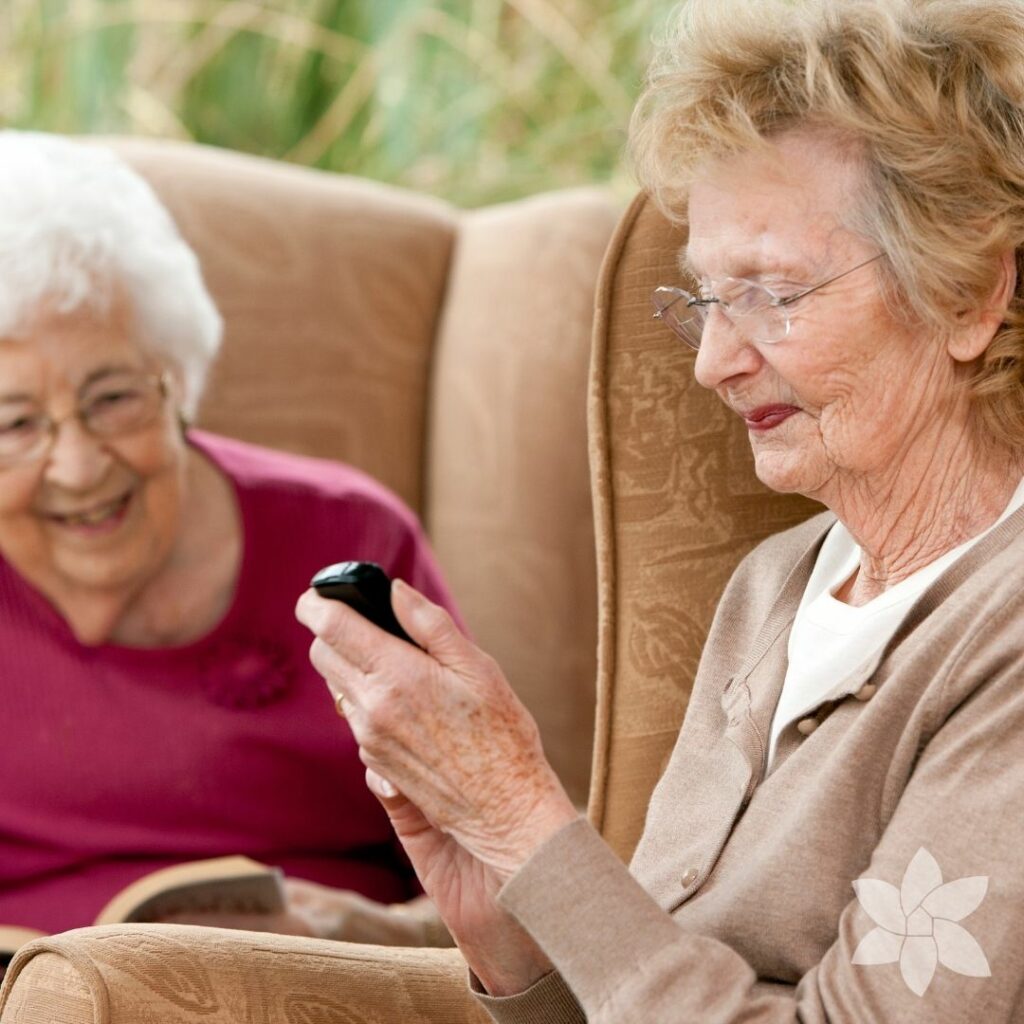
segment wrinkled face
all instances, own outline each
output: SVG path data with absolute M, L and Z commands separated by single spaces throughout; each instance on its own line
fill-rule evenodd
M 186 446 L 177 425 L 173 398 L 167 398 L 152 424 L 133 433 L 100 439 L 89 434 L 75 418 L 64 419 L 49 452 L 32 462 L 0 466 L 0 554 L 30 583 L 48 596 L 62 589 L 134 590 L 158 571 L 176 542 L 181 516 Z M 65 315 L 42 311 L 13 338 L 0 338 L 0 427 L 9 427 L 42 410 L 59 422 L 84 403 L 115 397 L 118 382 L 139 374 L 160 373 L 161 366 L 137 345 L 126 304 L 118 299 L 105 313 L 86 308 Z
M 833 505 L 844 487 L 879 484 L 933 447 L 924 437 L 948 419 L 957 400 L 955 362 L 938 339 L 897 319 L 886 306 L 878 281 L 879 262 L 874 262 L 792 304 L 790 336 L 773 344 L 752 342 L 712 306 L 695 367 L 697 379 L 746 420 L 758 477 L 774 490 L 803 493 Z M 863 171 L 825 135 L 795 132 L 780 136 L 769 153 L 742 153 L 710 164 L 690 194 L 688 259 L 700 282 L 714 292 L 714 282 L 728 276 L 758 280 L 783 298 L 823 281 L 877 255 L 871 244 L 844 226 L 844 214 L 853 209 Z

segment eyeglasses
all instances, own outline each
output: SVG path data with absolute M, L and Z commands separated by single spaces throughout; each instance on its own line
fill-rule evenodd
M 16 407 L 6 411 L 0 402 L 0 466 L 8 467 L 42 459 L 51 449 L 61 424 L 70 419 L 76 419 L 85 431 L 94 437 L 104 440 L 132 434 L 152 425 L 160 416 L 169 391 L 167 374 L 151 375 L 124 372 L 105 376 L 82 393 L 77 408 L 66 416 L 55 419 L 44 412 Z
M 717 305 L 732 324 L 751 342 L 774 343 L 788 337 L 791 328 L 790 307 L 799 300 L 881 258 L 884 254 L 880 253 L 822 282 L 790 295 L 780 296 L 769 287 L 752 280 L 728 277 L 717 283 L 715 295 L 698 296 L 680 288 L 663 286 L 655 289 L 652 298 L 655 318 L 663 321 L 692 349 L 699 350 L 711 306 Z

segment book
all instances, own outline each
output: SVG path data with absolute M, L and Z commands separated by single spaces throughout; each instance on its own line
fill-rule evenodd
M 286 908 L 281 869 L 267 866 L 243 856 L 229 856 L 179 864 L 154 871 L 133 882 L 115 894 L 92 922 L 97 925 L 153 921 L 174 913 L 214 910 L 244 913 L 276 913 Z M 30 928 L 0 925 L 0 973 L 20 946 L 36 938 L 45 937 L 46 933 Z

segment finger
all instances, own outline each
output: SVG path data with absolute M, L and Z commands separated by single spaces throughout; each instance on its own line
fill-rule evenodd
M 431 601 L 401 579 L 395 579 L 392 584 L 391 594 L 393 610 L 400 623 L 409 635 L 430 655 L 443 666 L 462 674 L 462 670 L 479 664 L 483 654 L 459 629 L 450 615 L 445 609 Z
M 360 683 L 364 677 L 362 672 L 345 657 L 318 637 L 312 641 L 309 651 L 309 660 L 318 673 L 323 677 L 333 697 L 347 696 L 360 688 Z
M 367 787 L 384 803 L 396 800 L 402 796 L 395 786 L 387 779 L 368 766 L 365 773 Z
M 379 672 L 384 659 L 417 657 L 422 654 L 407 643 L 382 630 L 342 602 L 323 598 L 313 590 L 307 590 L 299 599 L 296 606 L 296 617 L 327 645 L 345 658 L 347 662 L 367 676 Z
M 396 834 L 401 839 L 407 839 L 434 827 L 420 808 L 399 791 L 395 786 L 372 769 L 366 768 L 366 783 L 371 792 L 376 796 L 388 815 Z

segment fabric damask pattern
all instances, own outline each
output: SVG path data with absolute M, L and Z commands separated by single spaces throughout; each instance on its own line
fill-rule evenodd
M 94 952 L 95 960 L 111 969 L 127 975 L 140 985 L 179 1009 L 197 1016 L 204 1016 L 216 1013 L 220 1007 L 210 974 L 202 958 L 186 944 L 171 938 L 166 938 L 159 944 L 143 933 L 136 936 L 115 937 L 96 945 Z M 153 959 L 165 960 L 167 967 L 159 971 L 151 970 Z
M 705 632 L 698 623 L 667 601 L 656 603 L 652 602 L 639 607 L 629 635 L 629 661 L 644 677 L 653 678 L 680 675 L 690 678 L 695 675 Z
M 457 950 L 387 948 L 258 933 L 167 925 L 116 925 L 73 932 L 34 943 L 32 956 L 19 956 L 12 967 L 15 975 L 0 993 L 0 1023 L 37 1024 L 58 1020 L 63 1024 L 383 1024 L 488 1024 L 489 1015 L 470 995 L 465 964 Z
M 365 1010 L 351 1009 L 334 1000 L 312 994 L 288 993 L 283 1000 L 281 1020 L 282 1024 L 371 1024 L 372 1018 L 368 1017 Z

